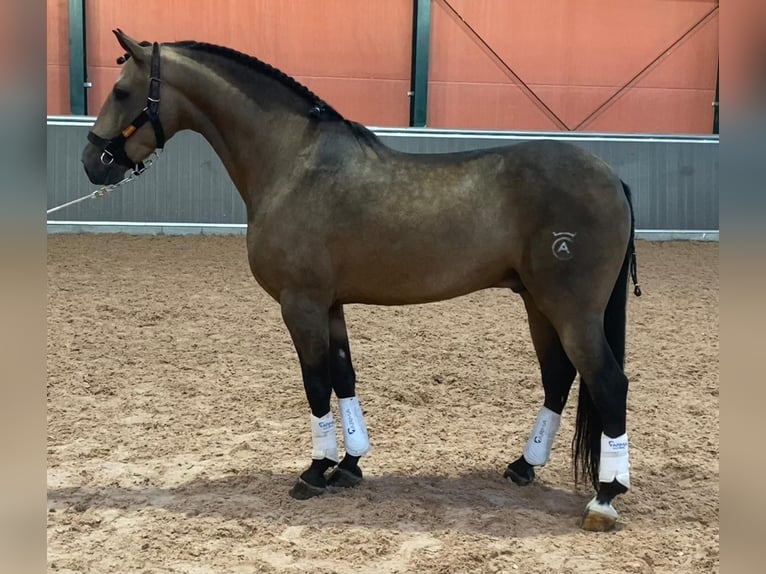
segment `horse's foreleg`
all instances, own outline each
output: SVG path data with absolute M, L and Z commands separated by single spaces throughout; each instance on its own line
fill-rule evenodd
M 338 399 L 339 408 L 346 454 L 328 480 L 331 486 L 346 487 L 356 486 L 362 479 L 362 471 L 358 464 L 360 458 L 369 451 L 370 445 L 365 420 L 355 390 L 356 377 L 352 362 L 346 325 L 342 305 L 335 305 L 329 311 L 329 347 L 330 377 L 332 386 Z
M 295 498 L 304 499 L 322 494 L 328 485 L 324 475 L 327 470 L 337 464 L 339 459 L 334 417 L 330 407 L 331 390 L 329 360 L 328 310 L 304 296 L 287 293 L 282 296 L 280 300 L 283 319 L 290 333 L 299 358 L 304 386 L 311 412 L 310 421 L 312 436 L 312 461 L 309 468 L 301 474 L 299 480 L 289 493 Z
M 576 372 L 574 367 L 564 351 L 557 333 L 549 321 L 538 308 L 528 291 L 522 294 L 527 312 L 531 337 L 540 365 L 545 398 L 529 436 L 522 455 L 507 467 L 504 476 L 519 485 L 529 484 L 535 477 L 534 466 L 545 466 L 548 461 L 553 443 L 560 424 L 560 417 L 567 400 Z

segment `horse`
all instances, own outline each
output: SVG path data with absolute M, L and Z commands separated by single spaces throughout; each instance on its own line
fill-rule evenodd
M 112 31 L 124 52 L 117 61 L 122 70 L 87 137 L 81 160 L 90 181 L 98 185 L 119 182 L 127 170 L 138 168 L 180 130 L 193 130 L 206 139 L 222 162 L 246 206 L 248 263 L 256 283 L 277 303 L 296 352 L 308 404 L 307 421 L 312 441 L 311 460 L 288 493 L 301 501 L 335 489 L 355 487 L 364 478 L 359 462 L 370 451 L 370 440 L 356 385 L 344 310 L 347 304 L 390 306 L 432 303 L 491 288 L 506 288 L 523 298 L 545 395 L 522 452 L 504 471 L 504 477 L 521 486 L 534 481 L 536 469 L 547 464 L 574 379 L 581 374 L 571 453 L 575 484 L 586 480 L 595 491 L 578 524 L 585 531 L 611 531 L 619 518 L 613 500 L 630 489 L 629 443 L 626 426 L 628 380 L 624 372 L 626 317 L 629 273 L 639 296 L 635 267 L 635 223 L 630 187 L 602 160 L 576 145 L 550 139 L 461 152 L 412 154 L 391 149 L 362 124 L 348 119 L 294 78 L 256 58 L 227 47 L 194 41 L 139 42 L 118 29 Z M 345 453 L 340 458 L 331 398 L 335 393 Z

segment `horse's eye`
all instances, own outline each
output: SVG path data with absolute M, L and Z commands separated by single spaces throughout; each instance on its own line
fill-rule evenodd
M 113 88 L 113 93 L 116 99 L 119 100 L 124 100 L 128 98 L 129 96 L 129 92 L 125 90 L 118 88 Z

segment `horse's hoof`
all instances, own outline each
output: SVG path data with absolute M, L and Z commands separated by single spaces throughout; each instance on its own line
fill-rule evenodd
M 512 482 L 520 486 L 525 486 L 531 483 L 535 477 L 534 469 L 530 466 L 525 470 L 513 468 L 516 463 L 511 463 L 507 468 L 503 475 L 504 478 L 510 478 Z
M 328 479 L 328 485 L 332 487 L 343 488 L 350 488 L 359 484 L 362 480 L 362 476 L 361 469 L 357 468 L 358 474 L 350 470 L 340 467 L 336 467 Z
M 295 485 L 290 489 L 289 493 L 292 498 L 299 500 L 306 500 L 324 494 L 327 488 L 314 486 L 300 478 L 299 478 Z
M 599 503 L 595 497 L 587 505 L 580 525 L 583 530 L 598 532 L 607 532 L 612 530 L 615 526 L 619 515 L 611 503 Z

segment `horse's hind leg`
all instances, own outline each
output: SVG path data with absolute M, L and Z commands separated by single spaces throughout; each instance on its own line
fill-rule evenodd
M 539 309 L 529 292 L 523 292 L 522 296 L 527 312 L 531 337 L 540 365 L 545 397 L 527 441 L 522 455 L 507 467 L 504 476 L 519 485 L 529 484 L 535 477 L 534 467 L 546 465 L 559 426 L 561 414 L 565 406 L 576 372 L 574 367 L 564 351 L 557 333 L 550 322 Z
M 612 499 L 630 489 L 628 439 L 626 431 L 626 411 L 628 387 L 628 380 L 613 353 L 606 336 L 602 316 L 581 316 L 562 323 L 558 329 L 564 349 L 581 375 L 581 389 L 578 401 L 577 427 L 575 445 L 580 451 L 581 459 L 586 471 L 597 488 L 597 494 L 587 505 L 581 525 L 584 530 L 609 531 L 615 524 L 619 515 L 612 505 Z
M 345 450 L 345 455 L 328 479 L 330 486 L 351 487 L 357 485 L 362 479 L 362 472 L 358 464 L 360 458 L 369 451 L 370 445 L 365 420 L 355 389 L 356 377 L 352 362 L 349 342 L 343 309 L 342 305 L 336 304 L 329 311 L 329 342 L 330 380 L 338 400 Z
M 304 499 L 322 494 L 328 484 L 323 474 L 338 463 L 338 451 L 335 424 L 330 406 L 332 388 L 330 382 L 328 316 L 327 308 L 301 295 L 287 293 L 282 296 L 280 300 L 283 319 L 289 331 L 299 357 L 304 385 L 311 412 L 310 420 L 312 435 L 312 459 L 310 467 L 302 473 L 296 485 L 291 489 L 290 494 L 293 498 Z

